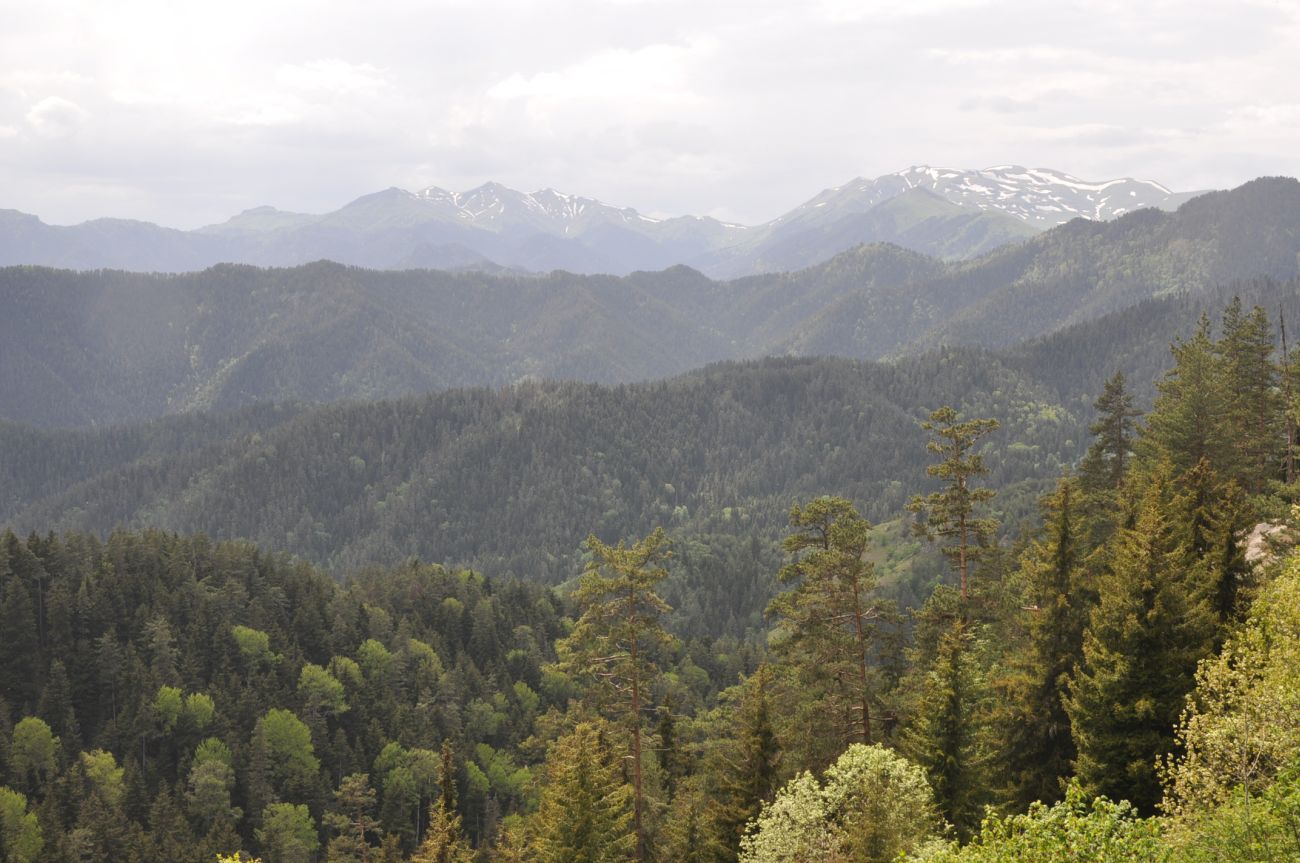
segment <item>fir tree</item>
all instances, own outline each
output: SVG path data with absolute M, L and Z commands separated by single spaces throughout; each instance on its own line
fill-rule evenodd
M 711 817 L 716 836 L 713 846 L 714 859 L 722 863 L 735 863 L 744 832 L 777 788 L 780 747 L 770 720 L 768 693 L 771 677 L 770 667 L 763 665 L 741 685 L 732 723 L 732 734 L 720 747 L 710 767 L 718 785 L 712 799 Z
M 1278 388 L 1278 370 L 1272 361 L 1273 335 L 1267 316 L 1262 308 L 1256 307 L 1249 313 L 1243 313 L 1240 299 L 1235 296 L 1223 314 L 1223 334 L 1216 347 L 1222 366 L 1224 403 L 1222 417 L 1231 460 L 1228 474 L 1237 480 L 1248 494 L 1257 494 L 1263 490 L 1267 481 L 1278 475 L 1283 453 L 1283 428 L 1281 424 L 1281 395 Z
M 606 731 L 599 722 L 585 722 L 577 725 L 571 733 L 554 741 L 546 754 L 546 779 L 537 811 L 530 823 L 536 863 L 622 863 L 636 852 L 637 839 L 633 818 L 632 789 L 623 781 L 620 760 L 611 750 Z
M 978 826 L 988 792 L 983 732 L 988 717 L 987 690 L 972 652 L 973 642 L 972 625 L 959 617 L 952 619 L 938 642 L 933 663 L 923 675 L 913 721 L 904 734 L 904 749 L 915 762 L 925 768 L 938 810 L 963 839 L 969 837 Z
M 1062 480 L 1054 493 L 1043 500 L 1044 534 L 1027 549 L 1022 562 L 1021 577 L 1026 581 L 1026 597 L 1030 604 L 1020 613 L 1029 615 L 1027 641 L 1021 654 L 1012 660 L 1017 667 L 1001 716 L 1002 765 L 1006 772 L 1009 802 L 1022 811 L 1033 801 L 1056 802 L 1063 797 L 1062 779 L 1070 775 L 1075 752 L 1065 700 L 1069 680 L 1082 657 L 1082 640 L 1088 617 L 1087 593 L 1080 586 L 1079 485 L 1075 480 Z
M 1128 800 L 1150 813 L 1162 795 L 1155 762 L 1174 747 L 1174 728 L 1193 680 L 1196 664 L 1209 651 L 1214 625 L 1208 608 L 1198 601 L 1179 564 L 1185 552 L 1178 544 L 1167 513 L 1169 466 L 1165 464 L 1143 479 L 1146 486 L 1134 527 L 1119 530 L 1111 569 L 1099 583 L 1099 604 L 1093 609 L 1084 637 L 1083 660 L 1071 680 L 1066 706 L 1077 750 L 1076 775 L 1087 793 Z

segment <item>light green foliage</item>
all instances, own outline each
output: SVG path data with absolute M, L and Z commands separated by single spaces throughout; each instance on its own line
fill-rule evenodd
M 443 665 L 438 655 L 432 646 L 421 640 L 410 638 L 407 642 L 407 651 L 421 672 L 435 680 L 443 674 Z
M 215 716 L 215 705 L 213 699 L 205 693 L 191 693 L 184 698 L 184 716 L 187 723 L 192 729 L 200 732 L 206 730 L 211 723 Z
M 233 756 L 229 747 L 220 739 L 213 737 L 209 737 L 200 742 L 196 749 L 193 760 L 195 765 L 208 761 L 219 761 L 229 766 L 233 766 Z
M 302 666 L 297 687 L 298 696 L 302 700 L 304 708 L 309 714 L 339 714 L 347 711 L 348 707 L 343 684 L 327 670 L 310 662 Z
M 34 776 L 39 781 L 53 772 L 59 745 L 59 741 L 45 721 L 39 718 L 29 716 L 21 720 L 14 726 L 10 758 L 10 762 L 15 775 L 23 778 Z
M 315 755 L 310 730 L 293 712 L 283 709 L 272 709 L 258 722 L 254 734 L 255 744 L 265 747 L 271 762 L 274 775 L 281 782 L 301 788 L 310 784 L 316 779 L 320 766 L 319 761 Z
M 354 659 L 344 656 L 333 656 L 328 667 L 329 673 L 346 686 L 356 688 L 363 684 L 364 678 L 361 668 Z
M 113 753 L 102 750 L 81 753 L 81 761 L 91 788 L 103 801 L 111 807 L 117 806 L 121 801 L 125 789 L 123 781 L 124 769 L 118 765 Z
M 1204 809 L 1185 809 L 1170 831 L 1170 842 L 1174 849 L 1174 859 L 1180 863 L 1274 863 L 1300 860 L 1300 762 L 1296 762 L 1268 786 L 1250 793 L 1239 790 L 1218 807 Z
M 1166 773 L 1167 795 L 1163 807 L 1179 818 L 1210 811 L 1235 801 L 1245 801 L 1273 782 L 1280 772 L 1300 761 L 1300 556 L 1291 557 L 1280 574 L 1260 591 L 1247 622 L 1224 646 L 1220 654 L 1203 663 L 1197 673 L 1197 686 L 1179 725 L 1178 737 L 1184 751 Z
M 242 817 L 242 810 L 231 805 L 231 793 L 235 783 L 235 773 L 230 763 L 218 756 L 209 756 L 201 760 L 197 755 L 188 778 L 186 795 L 190 811 L 199 821 L 203 827 L 207 828 L 224 821 L 235 823 Z
M 153 702 L 153 711 L 160 725 L 164 732 L 170 732 L 175 726 L 179 719 L 184 708 L 184 701 L 181 689 L 171 686 L 161 686 Z
M 272 664 L 280 658 L 271 651 L 269 637 L 267 633 L 241 625 L 236 625 L 231 628 L 231 633 L 245 661 L 255 668 Z
M 394 658 L 391 652 L 381 643 L 374 639 L 368 639 L 357 649 L 357 660 L 367 680 L 373 682 L 386 682 L 393 668 Z
M 915 859 L 933 863 L 1064 863 L 1071 860 L 1080 863 L 1163 863 L 1171 858 L 1162 841 L 1157 820 L 1139 818 L 1133 807 L 1126 803 L 1114 803 L 1103 797 L 1089 801 L 1077 786 L 1070 786 L 1065 800 L 1049 807 L 1038 802 L 1025 814 L 1005 818 L 993 815 L 986 819 L 977 838 L 964 848 L 953 847 L 936 853 L 918 855 Z
M 742 842 L 740 863 L 817 863 L 844 860 L 885 863 L 928 846 L 940 835 L 943 825 L 935 810 L 933 795 L 923 769 L 884 747 L 854 744 L 826 771 L 821 784 L 807 771 L 786 784 L 763 810 Z
M 0 786 L 0 858 L 13 863 L 35 863 L 44 845 L 43 835 L 35 813 L 27 811 L 27 800 L 24 795 L 7 787 Z
M 306 805 L 286 803 L 270 803 L 262 813 L 262 826 L 255 831 L 257 840 L 265 852 L 267 863 L 310 863 L 319 845 L 315 822 Z

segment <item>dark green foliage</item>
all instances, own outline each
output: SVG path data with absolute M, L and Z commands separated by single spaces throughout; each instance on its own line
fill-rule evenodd
M 1191 690 L 1197 662 L 1209 654 L 1215 630 L 1211 611 L 1200 598 L 1188 571 L 1181 566 L 1186 549 L 1180 545 L 1169 512 L 1169 467 L 1142 477 L 1144 489 L 1132 527 L 1119 530 L 1111 568 L 1098 585 L 1099 599 L 1084 636 L 1083 661 L 1072 678 L 1067 706 L 1077 750 L 1076 772 L 1087 792 L 1130 801 L 1145 812 L 1151 813 L 1163 794 L 1156 772 L 1157 760 L 1174 747 L 1174 727 L 1183 708 L 1183 698 Z
M 999 428 L 996 419 L 971 419 L 958 422 L 956 409 L 946 406 L 932 412 L 921 428 L 932 433 L 926 449 L 941 459 L 926 468 L 926 475 L 940 479 L 944 487 L 923 497 L 916 496 L 908 503 L 908 511 L 924 515 L 915 524 L 916 534 L 933 541 L 940 538 L 951 541 L 940 548 L 957 572 L 963 605 L 968 598 L 968 584 L 970 568 L 991 540 L 997 527 L 995 520 L 977 515 L 977 507 L 991 500 L 995 493 L 991 488 L 974 486 L 975 481 L 989 473 L 982 456 L 976 449 L 976 442 Z
M 1068 682 L 1082 658 L 1083 635 L 1090 609 L 1091 592 L 1081 583 L 1084 572 L 1080 564 L 1084 549 L 1080 535 L 1079 482 L 1064 479 L 1043 504 L 1043 535 L 1027 549 L 1020 567 L 1028 605 L 1018 611 L 1030 614 L 1024 652 L 1013 659 L 1013 670 L 1000 712 L 1001 762 L 1008 783 L 1006 798 L 1020 811 L 1036 800 L 1051 804 L 1062 798 L 1062 781 L 1071 774 L 1076 753 L 1065 703 Z
M 883 611 L 877 598 L 873 563 L 866 560 L 870 524 L 862 518 L 849 500 L 835 497 L 821 497 L 793 507 L 790 513 L 791 532 L 782 544 L 792 559 L 778 575 L 787 589 L 774 600 L 767 611 L 777 622 L 773 640 L 774 650 L 800 693 L 797 724 L 802 730 L 806 752 L 825 750 L 817 760 L 829 764 L 848 742 L 873 743 L 873 711 L 880 700 L 878 674 L 872 659 L 877 651 L 876 634 Z
M 940 634 L 932 661 L 918 669 L 921 676 L 914 715 L 904 740 L 904 751 L 927 771 L 939 813 L 966 839 L 978 826 L 985 803 L 989 802 L 986 732 L 989 712 L 989 692 L 974 651 L 974 626 L 959 616 L 953 616 Z

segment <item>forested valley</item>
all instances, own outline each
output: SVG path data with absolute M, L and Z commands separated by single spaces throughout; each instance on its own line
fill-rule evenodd
M 96 431 L 50 431 L 3 425 L 3 520 L 20 526 L 0 539 L 0 860 L 208 862 L 233 855 L 280 861 L 662 861 L 748 863 L 859 861 L 1262 861 L 1300 858 L 1300 558 L 1289 557 L 1296 527 L 1295 429 L 1300 363 L 1282 350 L 1276 310 L 1293 308 L 1295 287 L 1260 280 L 1206 295 L 1166 297 L 1013 348 L 941 350 L 891 364 L 791 359 L 712 367 L 668 382 L 639 385 L 534 384 L 325 408 L 259 406 Z

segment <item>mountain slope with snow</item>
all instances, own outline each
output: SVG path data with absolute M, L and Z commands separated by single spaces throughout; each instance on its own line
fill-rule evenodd
M 1175 193 L 1155 182 L 1128 178 L 1091 183 L 1054 170 L 1005 166 L 976 171 L 918 166 L 870 180 L 860 179 L 823 192 L 780 217 L 752 227 L 706 217 L 659 218 L 548 188 L 527 194 L 493 182 L 459 193 L 433 186 L 417 191 L 392 188 L 360 197 L 333 212 L 309 215 L 260 206 L 196 231 L 178 231 L 144 223 L 104 219 L 68 227 L 48 226 L 35 217 L 11 212 L 0 218 L 0 265 L 31 264 L 81 269 L 114 268 L 143 271 L 192 271 L 223 262 L 287 267 L 322 259 L 371 268 L 437 267 L 622 274 L 687 264 L 717 278 L 810 267 L 860 243 L 889 242 L 945 260 L 969 259 L 1077 217 L 1106 221 L 1148 206 L 1171 210 L 1194 193 Z

